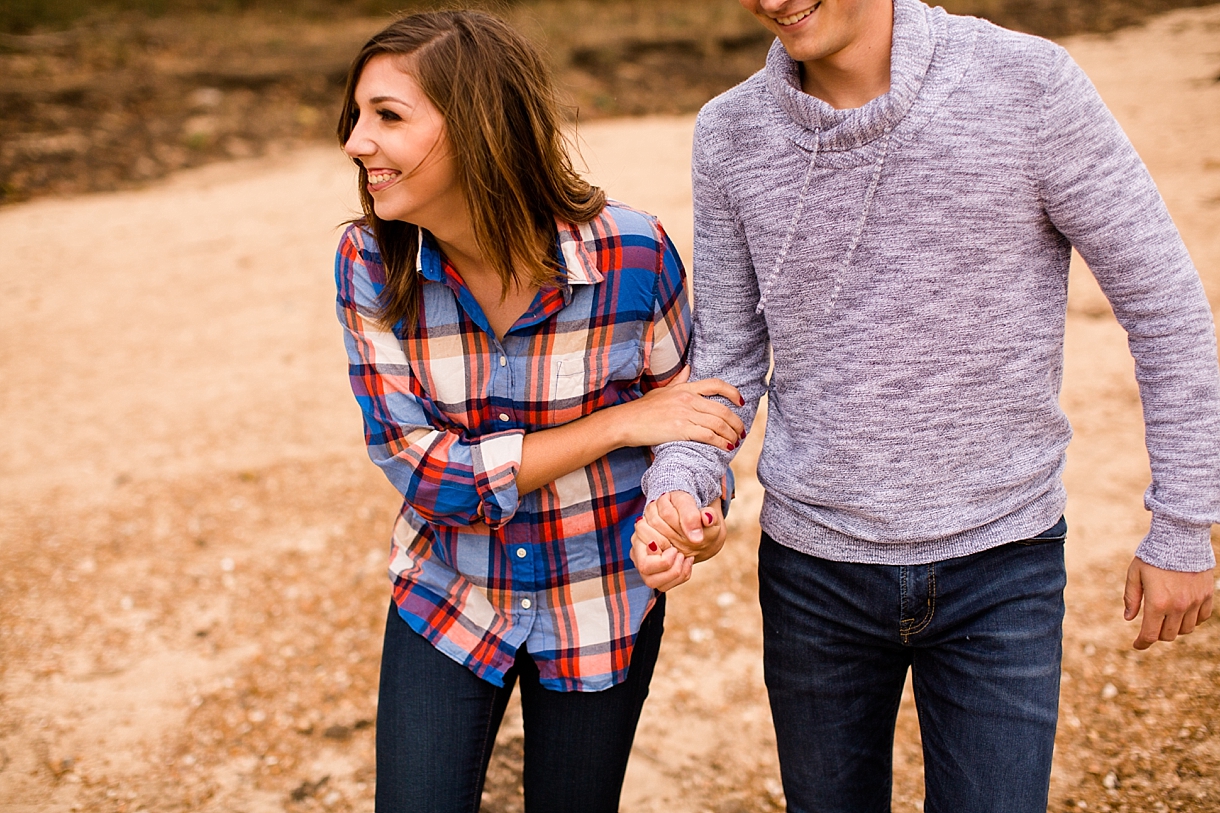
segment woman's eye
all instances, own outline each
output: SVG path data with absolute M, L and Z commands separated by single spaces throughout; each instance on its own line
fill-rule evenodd
M 384 121 L 400 121 L 401 117 L 394 112 L 386 109 L 380 109 L 376 111 L 379 117 Z

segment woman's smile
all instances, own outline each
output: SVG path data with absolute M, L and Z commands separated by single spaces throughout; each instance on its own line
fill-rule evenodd
M 401 172 L 394 170 L 381 168 L 367 169 L 368 184 L 368 188 L 371 193 L 376 193 L 385 190 L 394 184 L 401 176 Z

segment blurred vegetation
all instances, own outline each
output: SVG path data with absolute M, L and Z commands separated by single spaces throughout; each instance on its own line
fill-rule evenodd
M 420 5 L 420 0 L 32 0 L 4 0 L 0 5 L 0 32 L 19 35 L 65 29 L 83 20 L 134 14 L 152 17 L 185 13 L 230 14 L 252 11 L 259 11 L 296 16 L 317 16 L 342 12 L 357 16 L 370 16 L 393 12 L 413 4 Z
M 545 50 L 574 118 L 694 112 L 712 97 L 746 78 L 761 66 L 772 37 L 734 0 L 0 0 L 0 204 L 50 193 L 77 193 L 121 188 L 215 160 L 258 157 L 294 144 L 332 139 L 347 64 L 363 42 L 397 11 L 463 5 L 496 9 Z M 952 12 L 982 16 L 1007 27 L 1050 37 L 1115 30 L 1172 8 L 1212 4 L 1218 0 L 938 0 Z
M 230 14 L 253 11 L 295 17 L 322 17 L 341 13 L 352 16 L 378 16 L 415 8 L 454 5 L 503 7 L 534 4 L 537 0 L 472 0 L 468 2 L 430 2 L 426 0 L 5 0 L 0 5 L 0 33 L 19 35 L 65 29 L 84 20 L 135 14 L 150 17 L 187 13 Z M 1217 0 L 939 0 L 932 0 L 931 5 L 942 5 L 951 12 L 980 16 L 1011 28 L 1050 37 L 1089 31 L 1105 32 L 1133 24 L 1149 15 L 1179 7 L 1211 5 Z M 650 5 L 654 0 L 591 0 L 595 5 Z M 693 4 L 732 3 L 734 0 L 687 0 Z M 588 5 L 589 0 L 575 5 Z

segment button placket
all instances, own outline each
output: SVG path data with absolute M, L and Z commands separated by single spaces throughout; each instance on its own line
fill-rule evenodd
M 506 349 L 500 340 L 494 340 L 493 349 L 495 356 L 498 360 L 498 371 L 493 364 L 492 372 L 493 382 L 492 395 L 503 403 L 513 401 L 513 391 L 512 370 L 509 366 Z M 496 420 L 501 423 L 508 423 L 512 421 L 512 415 L 504 410 L 495 414 Z

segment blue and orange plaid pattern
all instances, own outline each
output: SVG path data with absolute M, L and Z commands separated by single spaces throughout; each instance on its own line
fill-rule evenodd
M 498 686 L 523 645 L 539 666 L 543 685 L 556 690 L 597 691 L 625 680 L 636 633 L 656 598 L 629 560 L 630 538 L 645 501 L 639 483 L 652 457 L 648 448 L 623 448 L 530 494 L 519 495 L 516 484 L 524 434 L 564 424 L 600 409 L 628 401 L 670 381 L 685 364 L 690 339 L 690 318 L 682 263 L 657 220 L 645 214 L 613 203 L 589 225 L 558 224 L 557 256 L 567 280 L 561 287 L 543 289 L 501 342 L 495 335 L 476 300 L 424 231 L 416 260 L 423 295 L 416 328 L 387 330 L 375 319 L 385 274 L 376 244 L 368 230 L 352 225 L 343 235 L 336 258 L 337 312 L 345 330 L 351 385 L 362 410 L 369 455 L 405 497 L 393 535 L 389 570 L 400 615 L 435 647 Z

